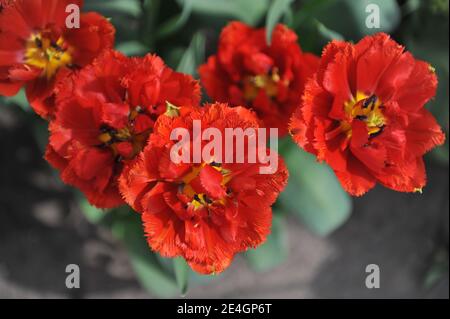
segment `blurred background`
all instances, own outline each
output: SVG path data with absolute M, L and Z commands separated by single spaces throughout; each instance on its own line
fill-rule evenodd
M 185 296 L 195 298 L 449 298 L 449 292 L 449 154 L 448 143 L 427 156 L 428 185 L 422 194 L 402 194 L 378 187 L 361 198 L 350 198 L 343 192 L 329 168 L 320 164 L 286 140 L 281 141 L 281 152 L 289 165 L 291 176 L 288 187 L 275 207 L 273 231 L 266 244 L 256 250 L 237 256 L 231 267 L 219 276 L 199 276 L 185 269 L 180 272 L 178 264 L 150 252 L 145 243 L 138 217 L 123 208 L 108 212 L 95 210 L 73 189 L 64 185 L 43 158 L 47 139 L 46 124 L 31 111 L 22 92 L 14 98 L 0 100 L 0 298 L 152 298 Z M 449 74 L 449 0 L 381 0 L 375 1 L 329 0 L 86 0 L 84 11 L 97 11 L 110 18 L 117 30 L 117 49 L 129 55 L 141 55 L 150 52 L 160 55 L 171 68 L 197 76 L 196 69 L 209 55 L 214 54 L 220 30 L 231 20 L 240 20 L 254 26 L 271 26 L 280 21 L 297 31 L 302 50 L 319 54 L 326 43 L 332 39 L 343 39 L 356 42 L 365 35 L 381 31 L 388 33 L 418 58 L 428 61 L 435 67 L 439 80 L 438 95 L 428 106 L 448 134 L 449 124 L 448 78 Z M 381 288 L 367 289 L 365 284 L 367 264 L 378 264 L 381 272 Z M 81 272 L 81 289 L 66 289 L 67 264 L 78 264 Z M 367 4 L 377 4 L 380 9 L 380 29 L 368 29 L 365 25 Z

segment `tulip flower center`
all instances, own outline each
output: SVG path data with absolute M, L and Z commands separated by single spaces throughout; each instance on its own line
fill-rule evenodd
M 352 136 L 352 122 L 356 120 L 361 121 L 366 124 L 368 133 L 370 137 L 374 137 L 382 133 L 386 122 L 383 112 L 384 107 L 379 99 L 374 95 L 368 96 L 360 92 L 358 92 L 355 98 L 345 103 L 344 107 L 347 119 L 341 122 L 340 127 L 341 131 L 345 132 L 349 138 Z
M 70 48 L 62 37 L 60 37 L 56 40 L 52 40 L 51 36 L 47 33 L 43 32 L 41 33 L 33 34 L 28 41 L 25 53 L 25 64 L 32 66 L 43 70 L 41 76 L 50 79 L 54 76 L 58 69 L 72 63 L 72 57 Z
M 103 125 L 100 129 L 100 133 L 97 139 L 102 143 L 98 146 L 102 148 L 110 148 L 117 162 L 133 159 L 138 154 L 139 154 L 145 145 L 148 138 L 152 130 L 153 122 L 149 116 L 140 107 L 136 107 L 129 115 L 128 120 L 128 125 L 120 129 L 113 128 L 107 125 Z
M 220 163 L 212 162 L 208 164 L 204 163 L 198 166 L 192 168 L 192 169 L 188 174 L 183 177 L 183 182 L 181 190 L 183 194 L 187 196 L 190 200 L 189 204 L 196 210 L 204 207 L 208 207 L 216 205 L 225 205 L 227 196 L 229 195 L 229 190 L 226 189 L 226 185 L 231 179 L 231 172 L 228 170 L 223 168 Z
M 267 74 L 261 74 L 252 76 L 248 76 L 244 78 L 243 85 L 244 98 L 248 101 L 252 101 L 256 98 L 260 91 L 260 90 L 264 90 L 267 96 L 270 98 L 276 97 L 278 93 L 278 87 L 280 80 L 279 72 L 278 68 L 274 68 Z

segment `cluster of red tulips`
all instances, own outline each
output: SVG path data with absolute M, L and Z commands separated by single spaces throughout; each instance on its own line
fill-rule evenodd
M 143 57 L 127 57 L 114 50 L 115 29 L 106 18 L 94 12 L 80 14 L 80 28 L 68 28 L 66 7 L 70 4 L 82 5 L 82 0 L 2 0 L 0 4 L 0 95 L 13 96 L 24 87 L 30 105 L 37 114 L 48 121 L 50 135 L 45 159 L 60 172 L 62 181 L 81 190 L 93 206 L 110 209 L 127 203 L 141 215 L 149 246 L 165 257 L 182 256 L 195 271 L 206 274 L 219 273 L 229 266 L 235 254 L 263 243 L 270 232 L 272 220 L 272 206 L 288 181 L 288 172 L 281 159 L 275 174 L 260 175 L 258 163 L 222 163 L 214 161 L 199 163 L 175 163 L 170 159 L 171 131 L 176 128 L 192 129 L 193 120 L 201 120 L 202 129 L 216 128 L 222 132 L 227 128 L 277 128 L 281 136 L 290 134 L 298 145 L 331 167 L 345 190 L 352 195 L 361 196 L 377 184 L 402 192 L 419 192 L 426 185 L 426 176 L 422 155 L 444 142 L 445 136 L 433 116 L 424 106 L 436 94 L 437 78 L 432 66 L 415 58 L 385 33 L 365 37 L 356 44 L 333 40 L 323 50 L 321 57 L 303 52 L 293 31 L 281 24 L 275 26 L 270 44 L 266 40 L 266 30 L 253 28 L 241 22 L 232 22 L 223 29 L 216 54 L 199 67 L 200 81 L 170 69 L 158 55 L 150 54 Z M 201 105 L 201 84 L 214 103 Z

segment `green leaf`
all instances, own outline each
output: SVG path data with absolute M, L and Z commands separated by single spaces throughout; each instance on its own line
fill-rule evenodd
M 328 41 L 337 40 L 345 40 L 343 36 L 337 32 L 334 31 L 328 28 L 323 24 L 320 22 L 316 20 L 316 25 L 319 35 L 321 36 Z
M 176 281 L 172 274 L 164 269 L 159 262 L 157 256 L 152 252 L 147 243 L 144 233 L 140 215 L 127 208 L 127 212 L 123 211 L 116 212 L 112 226 L 113 234 L 123 242 L 127 249 L 130 259 L 131 264 L 140 282 L 145 289 L 159 297 L 166 298 L 176 296 L 178 291 L 178 286 Z
M 405 16 L 406 16 L 412 13 L 413 13 L 419 9 L 421 4 L 421 0 L 409 0 L 401 7 L 402 15 Z
M 120 43 L 116 46 L 116 50 L 117 50 L 128 56 L 132 56 L 143 55 L 149 51 L 149 49 L 144 45 L 138 41 L 128 41 Z
M 91 205 L 82 193 L 77 191 L 76 196 L 78 200 L 78 204 L 81 211 L 85 216 L 88 221 L 93 224 L 100 224 L 105 218 L 108 212 L 108 210 L 100 209 L 95 207 Z
M 184 296 L 186 293 L 188 288 L 188 284 L 190 269 L 186 262 L 185 261 L 182 257 L 178 257 L 173 259 L 173 265 L 177 284 L 181 294 Z
M 273 29 L 274 29 L 276 25 L 281 19 L 288 10 L 293 0 L 274 0 L 271 5 L 268 12 L 266 19 L 266 40 L 269 45 L 271 42 Z
M 263 16 L 267 9 L 270 0 L 192 0 L 192 8 L 193 12 L 210 16 L 215 16 L 238 19 L 250 25 L 256 25 Z
M 153 51 L 155 46 L 157 23 L 160 12 L 161 2 L 160 0 L 141 0 L 142 6 L 142 14 L 139 25 L 139 39 L 149 48 Z
M 49 138 L 48 123 L 44 120 L 40 118 L 33 118 L 32 121 L 32 125 L 33 135 L 37 143 L 37 144 L 43 154 L 46 151 Z
M 424 285 L 426 289 L 430 289 L 444 277 L 449 271 L 449 257 L 448 250 L 444 248 L 441 248 L 434 253 L 432 264 L 426 273 L 424 279 Z
M 447 50 L 435 51 L 435 55 L 430 57 L 431 64 L 435 67 L 438 78 L 438 87 L 436 97 L 425 106 L 433 113 L 447 136 L 447 138 L 444 145 L 436 148 L 432 152 L 434 158 L 445 164 L 449 164 L 449 141 L 448 137 L 449 133 L 449 98 L 448 93 L 449 81 L 448 58 L 449 52 L 447 46 Z M 439 60 L 438 53 L 446 55 L 446 59 Z
M 204 60 L 205 52 L 205 38 L 202 33 L 198 32 L 193 37 L 189 46 L 186 50 L 181 59 L 178 65 L 177 70 L 179 72 L 194 75 L 197 73 L 197 68 L 200 63 Z
M 349 218 L 352 208 L 352 202 L 347 193 L 343 190 L 334 173 L 328 166 L 317 162 L 314 156 L 302 150 L 291 142 L 291 146 L 283 152 L 284 157 L 290 173 L 289 183 L 284 192 L 280 194 L 279 202 L 282 208 L 298 217 L 309 229 L 319 235 L 326 236 L 335 230 L 340 226 Z
M 195 272 L 191 269 L 188 265 L 181 257 L 175 258 L 167 258 L 156 254 L 156 256 L 161 266 L 168 272 L 174 275 L 177 280 L 178 288 L 182 295 L 186 293 L 188 286 L 193 285 L 200 285 L 207 284 L 220 277 L 224 274 L 216 274 L 206 275 Z M 187 283 L 183 284 L 186 279 Z M 187 278 L 183 279 L 185 275 Z M 182 288 L 185 286 L 185 289 Z
M 32 110 L 30 106 L 26 97 L 25 90 L 21 89 L 15 96 L 11 97 L 1 97 L 5 104 L 11 105 L 12 104 L 18 105 L 20 108 L 26 112 L 30 112 Z
M 319 12 L 337 0 L 315 0 L 313 1 L 309 0 L 302 4 L 301 8 L 294 13 L 293 16 L 293 28 L 296 29 L 305 22 L 306 19 L 310 18 L 310 17 L 314 19 L 314 18 L 317 14 Z
M 449 144 L 448 139 L 447 139 L 444 145 L 437 148 L 433 150 L 431 154 L 435 157 L 434 158 L 444 164 L 448 165 L 449 161 Z M 448 132 L 447 135 L 448 137 Z
M 293 28 L 294 18 L 294 16 L 292 10 L 287 10 L 284 15 L 281 22 L 282 23 L 288 26 L 289 28 Z
M 432 100 L 427 103 L 425 107 L 433 113 L 447 136 L 449 133 L 449 97 L 448 93 L 449 81 L 449 59 L 448 32 L 436 32 L 437 29 L 448 30 L 449 25 L 448 16 L 439 12 L 433 13 L 432 9 L 425 7 L 431 4 L 427 2 L 422 4 L 425 6 L 413 12 L 403 26 L 402 31 L 402 42 L 411 53 L 417 58 L 428 62 L 435 69 L 438 80 L 438 86 L 436 95 Z M 444 146 L 435 148 L 431 154 L 438 160 L 444 164 L 448 165 L 449 159 L 449 142 L 447 138 Z
M 179 290 L 185 292 L 187 288 L 187 283 L 182 287 L 182 278 L 183 280 L 181 269 L 177 270 L 181 273 L 175 276 L 172 269 L 166 269 L 162 264 L 159 256 L 151 251 L 144 236 L 142 223 L 139 215 L 126 206 L 121 207 L 110 211 L 98 209 L 90 205 L 82 193 L 78 193 L 80 208 L 90 222 L 103 225 L 110 228 L 114 236 L 123 242 L 125 246 L 130 259 L 131 264 L 141 285 L 148 291 L 156 296 L 166 298 L 176 296 Z
M 401 12 L 397 1 L 393 0 L 322 0 L 318 1 L 314 0 L 309 0 L 304 3 L 295 15 L 294 24 L 296 30 L 301 27 L 309 19 L 315 19 L 323 23 L 329 29 L 342 35 L 347 39 L 351 39 L 355 41 L 366 35 L 382 32 L 392 33 L 396 29 L 400 22 L 401 18 Z M 371 13 L 366 11 L 368 5 L 375 5 L 379 8 L 380 28 L 368 28 L 366 24 L 366 20 Z M 345 18 L 345 23 L 342 22 Z
M 138 17 L 141 13 L 141 9 L 138 0 L 107 0 L 109 1 L 101 0 L 90 0 L 85 2 L 84 11 L 96 11 L 100 12 L 105 15 L 108 16 L 113 13 L 117 13 L 126 14 L 130 15 L 134 17 Z
M 257 271 L 265 271 L 273 268 L 285 261 L 288 255 L 288 246 L 287 229 L 286 229 L 283 217 L 276 213 L 274 213 L 273 218 L 271 233 L 264 244 L 255 249 L 249 250 L 246 252 L 245 256 L 251 267 Z
M 160 39 L 168 36 L 178 31 L 185 25 L 189 18 L 191 14 L 192 10 L 192 4 L 193 0 L 180 0 L 182 7 L 182 12 L 175 17 L 171 18 L 160 26 L 159 26 L 157 31 L 156 38 Z

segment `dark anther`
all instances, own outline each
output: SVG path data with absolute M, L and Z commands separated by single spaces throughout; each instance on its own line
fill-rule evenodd
M 67 67 L 71 69 L 81 69 L 81 67 L 79 65 L 71 63 L 72 64 L 68 64 Z
M 193 198 L 194 198 L 195 201 L 200 202 L 201 202 L 200 197 L 199 198 L 198 194 L 195 194 Z
M 60 52 L 64 51 L 63 50 L 56 42 L 52 41 L 51 43 L 51 47 Z
M 35 43 L 37 47 L 41 49 L 43 45 L 42 40 L 40 38 L 36 37 L 35 39 Z
M 232 190 L 229 188 L 228 187 L 226 191 L 227 195 L 231 195 L 232 194 Z
M 123 157 L 119 155 L 119 157 L 118 155 L 115 159 L 116 163 L 119 163 L 123 161 Z
M 355 118 L 358 120 L 363 121 L 367 120 L 367 116 L 365 115 L 357 115 Z
M 109 147 L 116 142 L 116 141 L 114 137 L 113 136 L 110 140 L 99 145 L 100 148 L 104 149 Z
M 100 131 L 103 133 L 108 133 L 110 132 L 110 128 L 106 125 L 102 125 L 100 128 Z
M 384 130 L 384 126 L 380 126 L 382 127 L 379 127 L 379 131 L 374 133 L 370 135 L 370 138 L 373 138 L 380 135 Z
M 214 201 L 205 195 L 204 196 L 204 201 L 208 204 L 212 204 L 213 202 Z
M 214 161 L 213 160 L 210 164 L 210 166 L 215 167 L 221 167 L 221 163 L 218 163 Z
M 102 125 L 100 128 L 100 132 L 103 133 L 108 133 L 113 136 L 118 133 L 116 131 L 116 130 L 112 128 L 107 125 Z
M 372 108 L 373 108 L 377 100 L 377 99 L 376 95 L 373 95 L 371 96 L 364 101 L 362 105 L 363 107 L 364 108 L 368 108 L 366 107 L 372 106 Z

